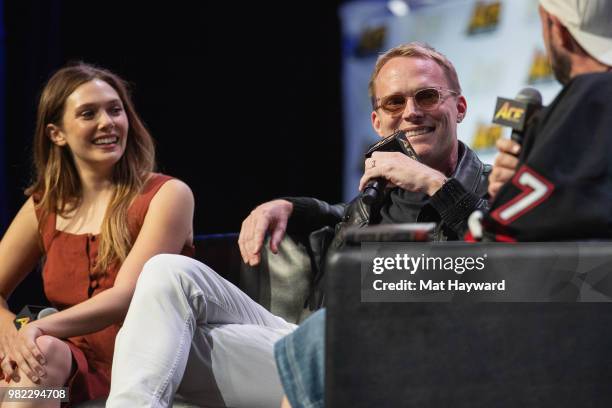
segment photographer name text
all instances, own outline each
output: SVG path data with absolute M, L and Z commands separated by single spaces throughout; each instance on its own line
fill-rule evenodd
M 446 291 L 461 291 L 465 292 L 480 291 L 505 291 L 506 287 L 506 281 L 502 280 L 498 282 L 462 282 L 456 279 L 452 279 L 439 281 L 429 280 L 420 280 L 416 281 L 403 279 L 396 282 L 385 282 L 379 279 L 373 281 L 373 289 L 377 291 L 431 291 L 435 292 Z

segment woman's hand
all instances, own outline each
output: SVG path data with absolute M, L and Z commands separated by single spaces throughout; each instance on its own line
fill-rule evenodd
M 7 356 L 9 355 L 11 349 L 11 345 L 15 342 L 17 335 L 17 330 L 12 320 L 13 319 L 4 319 L 0 324 L 0 379 L 8 378 L 5 373 L 1 368 L 6 358 L 8 362 Z
M 37 326 L 33 323 L 29 323 L 24 326 L 17 332 L 10 344 L 8 353 L 4 355 L 0 365 L 4 374 L 5 378 L 10 378 L 17 382 L 21 380 L 15 369 L 15 364 L 19 368 L 20 372 L 26 375 L 33 383 L 38 383 L 40 377 L 46 376 L 46 372 L 43 366 L 45 363 L 45 358 L 39 349 L 36 344 L 36 339 L 44 334 Z

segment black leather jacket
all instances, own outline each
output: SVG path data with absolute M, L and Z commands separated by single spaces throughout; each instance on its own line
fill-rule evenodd
M 365 205 L 360 195 L 347 204 L 342 203 L 333 205 L 311 197 L 291 197 L 285 198 L 293 203 L 294 208 L 288 227 L 288 233 L 295 235 L 308 235 L 307 244 L 311 261 L 312 277 L 311 294 L 307 300 L 311 309 L 319 308 L 323 303 L 324 292 L 322 282 L 324 260 L 329 249 L 337 250 L 343 247 L 345 243 L 344 231 L 350 226 L 363 226 L 380 223 L 384 219 L 380 211 L 402 203 L 395 203 L 393 194 L 401 194 L 403 199 L 408 198 L 414 205 L 402 209 L 403 219 L 399 222 L 435 222 L 436 226 L 433 237 L 434 241 L 461 240 L 467 231 L 467 218 L 476 209 L 488 210 L 488 178 L 492 166 L 483 164 L 471 149 L 459 141 L 459 150 L 460 158 L 454 173 L 439 191 L 429 198 L 423 194 L 404 191 L 388 192 L 380 206 L 376 208 Z

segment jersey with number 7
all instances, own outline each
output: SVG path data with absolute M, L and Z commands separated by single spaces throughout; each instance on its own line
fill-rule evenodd
M 483 222 L 486 238 L 498 241 L 556 241 L 567 240 L 612 239 L 612 72 L 580 75 L 571 80 L 550 105 L 537 114 L 526 135 L 520 158 L 520 164 L 512 180 L 501 188 Z

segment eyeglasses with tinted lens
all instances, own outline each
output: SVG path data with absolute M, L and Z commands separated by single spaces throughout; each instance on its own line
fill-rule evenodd
M 392 115 L 397 115 L 404 111 L 409 97 L 412 97 L 416 106 L 423 110 L 432 110 L 438 107 L 448 95 L 458 95 L 458 92 L 447 89 L 434 87 L 418 89 L 411 95 L 395 94 L 384 97 L 380 100 L 380 104 L 374 107 L 375 111 L 379 108 Z

